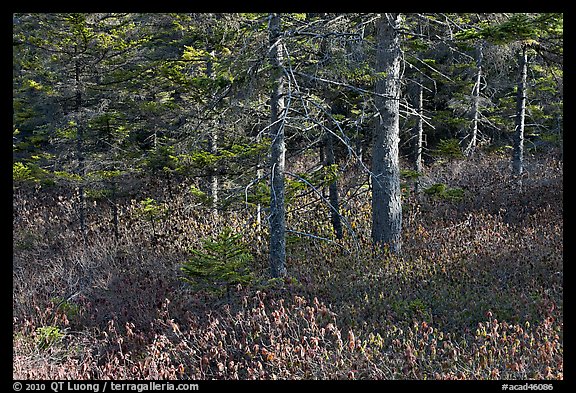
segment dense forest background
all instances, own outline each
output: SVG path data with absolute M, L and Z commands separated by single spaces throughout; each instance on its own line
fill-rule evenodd
M 563 379 L 563 15 L 558 13 L 257 14 L 165 13 L 40 13 L 13 14 L 13 377 L 21 379 Z

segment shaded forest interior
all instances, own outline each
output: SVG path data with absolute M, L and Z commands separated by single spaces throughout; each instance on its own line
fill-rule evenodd
M 563 379 L 563 159 L 562 14 L 101 14 L 14 14 L 13 247 L 13 377 L 19 379 Z

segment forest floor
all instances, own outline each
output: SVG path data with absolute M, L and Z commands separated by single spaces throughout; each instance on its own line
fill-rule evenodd
M 555 152 L 528 156 L 521 191 L 512 177 L 509 156 L 482 153 L 471 159 L 430 164 L 421 180 L 423 186 L 439 183 L 464 190 L 461 199 L 407 195 L 403 202 L 403 253 L 397 256 L 373 250 L 369 242 L 371 213 L 368 192 L 347 193 L 342 186 L 342 215 L 347 219 L 344 239 L 334 241 L 326 206 L 309 205 L 311 196 L 296 199 L 288 212 L 287 280 L 259 280 L 252 285 L 234 286 L 228 299 L 225 294 L 195 290 L 181 280 L 180 266 L 204 240 L 216 235 L 226 226 L 243 235 L 242 240 L 254 258 L 249 267 L 256 277 L 268 277 L 267 228 L 255 224 L 253 207 L 221 212 L 214 218 L 205 207 L 189 205 L 184 185 L 157 197 L 170 210 L 153 225 L 138 213 L 138 197 L 126 197 L 119 205 L 119 241 L 113 235 L 111 205 L 106 200 L 90 201 L 86 221 L 90 227 L 86 244 L 79 233 L 74 199 L 63 190 L 20 186 L 14 190 L 13 255 L 13 378 L 18 379 L 541 379 L 563 379 L 563 165 Z

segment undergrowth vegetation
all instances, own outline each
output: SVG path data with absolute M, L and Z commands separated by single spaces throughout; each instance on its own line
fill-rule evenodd
M 190 185 L 150 187 L 118 201 L 119 240 L 115 240 L 110 201 L 92 201 L 86 218 L 90 231 L 85 244 L 78 230 L 75 195 L 66 189 L 20 186 L 14 190 L 13 283 L 13 378 L 22 379 L 563 379 L 563 164 L 551 155 L 530 157 L 521 192 L 510 175 L 509 157 L 479 154 L 471 159 L 436 163 L 418 178 L 424 190 L 437 183 L 458 191 L 458 198 L 440 198 L 425 194 L 404 193 L 403 253 L 399 256 L 373 250 L 370 244 L 370 192 L 343 192 L 341 212 L 348 228 L 343 240 L 336 240 L 330 225 L 328 208 L 313 203 L 313 194 L 294 199 L 288 210 L 288 279 L 268 279 L 268 228 L 257 225 L 251 204 L 213 216 L 206 208 L 191 205 Z M 242 260 L 230 257 L 227 264 L 217 264 L 208 246 L 229 239 L 241 242 Z M 215 278 L 227 291 L 216 291 L 187 283 L 196 275 Z M 207 259 L 215 263 L 210 272 L 193 263 Z M 145 206 L 162 206 L 162 214 L 151 216 Z M 239 260 L 243 270 L 233 275 Z

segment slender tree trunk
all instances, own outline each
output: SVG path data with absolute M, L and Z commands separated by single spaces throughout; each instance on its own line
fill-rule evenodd
M 111 184 L 112 191 L 111 195 L 113 215 L 113 225 L 114 235 L 115 241 L 118 241 L 120 237 L 119 230 L 119 217 L 118 213 L 117 194 L 117 183 L 116 179 L 112 179 Z
M 325 150 L 326 140 L 325 138 L 324 140 L 320 142 L 318 150 L 319 154 L 319 163 L 321 164 L 325 164 L 326 160 Z
M 423 78 L 420 78 L 416 84 L 415 103 L 415 107 L 417 114 L 417 121 L 414 130 L 415 143 L 414 152 L 414 170 L 420 174 L 422 171 L 422 162 L 423 140 L 423 84 Z M 420 191 L 419 176 L 414 179 L 414 190 L 417 195 Z
M 256 222 L 258 229 L 258 240 L 260 240 L 260 231 L 261 221 L 262 209 L 261 204 L 258 200 L 256 207 Z M 256 179 L 262 179 L 264 172 L 261 166 L 262 162 L 262 159 L 260 154 L 258 154 L 257 161 Z M 261 142 L 261 137 L 259 132 L 256 138 L 256 141 L 259 145 Z
M 472 128 L 469 142 L 465 150 L 466 155 L 470 156 L 474 151 L 476 147 L 477 143 L 478 126 L 479 118 L 479 110 L 480 94 L 482 73 L 483 51 L 483 43 L 480 43 L 477 49 L 477 73 L 476 80 L 473 91 L 473 107 L 472 109 L 473 113 Z
M 117 200 L 117 193 L 118 195 L 117 186 L 117 181 L 115 177 L 110 177 L 107 183 L 111 191 L 110 199 L 109 199 L 111 206 L 113 215 L 112 220 L 114 239 L 117 243 L 119 239 L 119 222 Z M 112 128 L 110 123 L 110 119 L 108 116 L 106 119 L 106 125 L 107 135 L 110 136 L 112 135 Z M 115 170 L 115 165 L 114 164 L 108 169 Z M 109 142 L 112 144 L 113 143 L 112 138 Z
M 213 216 L 218 216 L 218 184 L 219 186 L 218 177 L 216 171 L 212 169 L 209 177 L 210 185 L 211 208 Z M 215 127 L 210 130 L 209 136 L 210 140 L 209 150 L 211 154 L 216 154 L 218 149 L 218 135 L 216 127 Z
M 211 169 L 209 179 L 210 189 L 211 207 L 212 215 L 216 217 L 218 214 L 217 206 L 218 204 L 218 178 L 214 169 Z M 218 149 L 218 131 L 215 122 L 210 121 L 209 140 L 209 152 L 212 154 L 216 154 Z M 209 57 L 207 60 L 206 73 L 209 79 L 214 79 L 212 61 Z
M 513 145 L 513 155 L 512 159 L 513 173 L 516 176 L 520 177 L 523 173 L 524 133 L 525 121 L 526 97 L 527 67 L 528 63 L 526 46 L 524 44 L 521 50 L 519 62 L 520 72 L 518 81 L 517 94 L 516 124 Z M 518 183 L 521 188 L 521 181 L 519 177 L 518 182 Z
M 331 206 L 330 213 L 331 222 L 337 239 L 342 239 L 343 233 L 339 206 L 338 183 L 336 179 L 329 183 L 328 192 L 328 199 Z M 320 150 L 322 163 L 327 166 L 331 166 L 335 164 L 334 143 L 334 135 L 329 132 L 325 132 L 325 138 L 324 149 Z M 328 66 L 331 62 L 332 58 L 331 47 L 331 43 L 327 37 L 324 37 L 320 45 L 320 51 L 319 55 L 322 66 Z M 329 89 L 325 87 L 324 96 L 330 106 L 330 113 L 334 114 L 339 111 L 336 106 L 337 94 L 331 93 Z
M 79 61 L 77 58 L 74 63 L 75 67 L 75 107 L 77 118 L 76 152 L 78 160 L 78 174 L 81 178 L 78 188 L 79 208 L 78 207 L 80 226 L 80 230 L 85 244 L 87 240 L 86 221 L 85 217 L 86 215 L 85 189 L 83 183 L 85 175 L 85 159 L 83 151 L 84 137 L 84 132 L 83 117 L 81 113 L 82 105 L 82 101 L 81 70 Z
M 271 97 L 271 120 L 270 135 L 272 140 L 271 153 L 271 178 L 270 217 L 270 265 L 272 277 L 282 277 L 286 275 L 286 243 L 285 236 L 286 232 L 285 211 L 285 187 L 284 182 L 285 158 L 284 115 L 285 108 L 284 99 L 284 73 L 282 65 L 283 48 L 281 37 L 281 19 L 279 14 L 271 14 L 269 21 L 269 41 L 270 47 L 269 58 L 272 68 L 272 81 L 273 85 Z
M 322 166 L 327 164 L 326 156 L 327 142 L 327 136 L 325 133 L 324 136 L 321 140 L 320 144 L 319 145 L 319 162 Z M 326 189 L 323 187 L 321 190 L 321 194 L 323 198 L 327 197 L 326 193 Z
M 401 203 L 399 167 L 399 109 L 401 52 L 398 31 L 402 19 L 400 14 L 382 14 L 377 22 L 377 38 L 376 69 L 383 77 L 378 79 L 375 87 L 377 95 L 375 101 L 378 112 L 378 120 L 374 129 L 373 142 L 372 171 L 372 240 L 375 245 L 386 246 L 394 253 L 400 253 L 401 249 L 402 210 Z
M 342 239 L 343 235 L 342 225 L 339 210 L 339 206 L 338 185 L 335 178 L 329 185 L 329 202 L 332 207 L 330 210 L 331 218 L 331 222 L 337 239 Z M 330 166 L 335 164 L 334 147 L 334 137 L 329 131 L 326 135 L 326 165 Z

